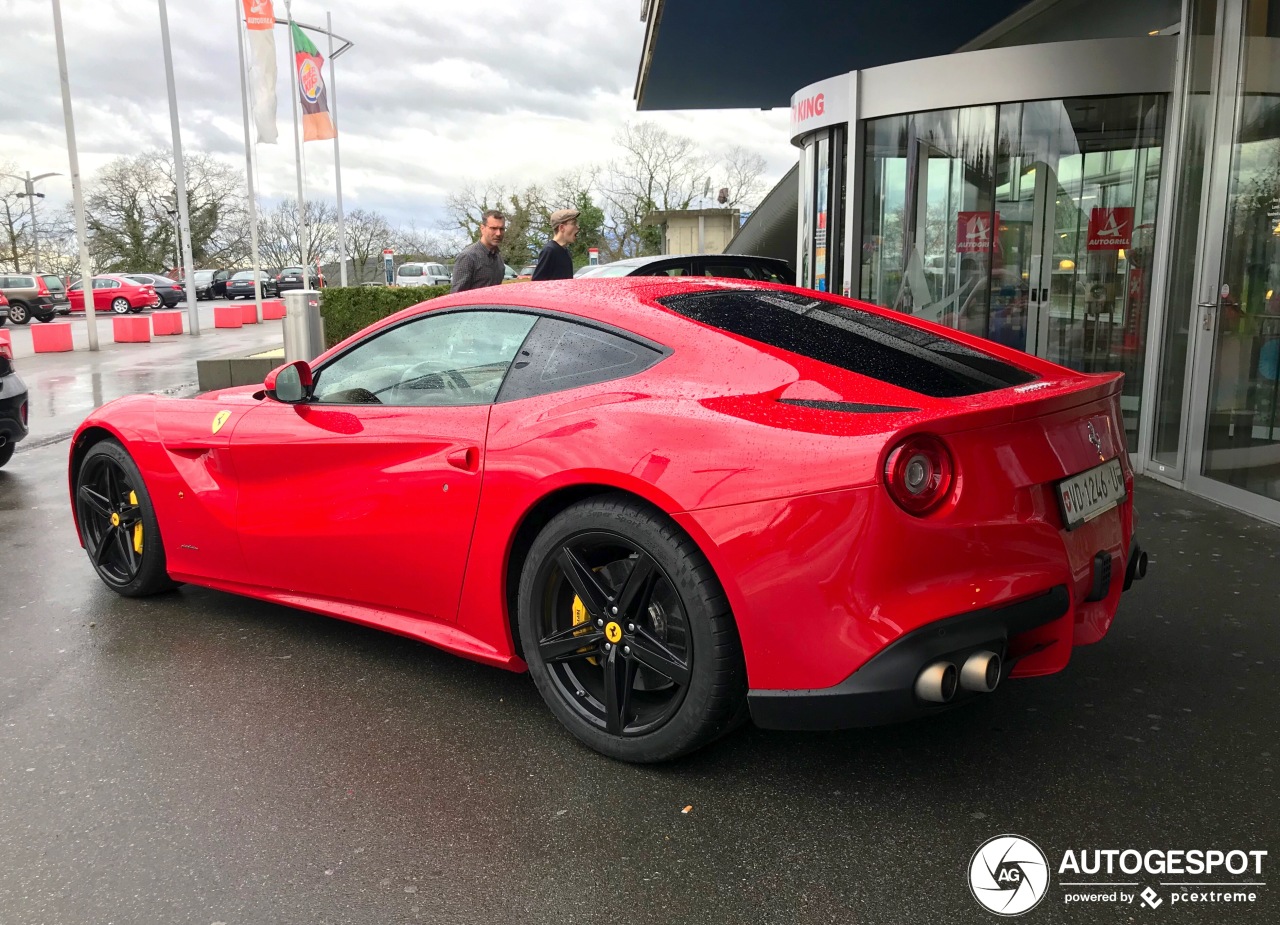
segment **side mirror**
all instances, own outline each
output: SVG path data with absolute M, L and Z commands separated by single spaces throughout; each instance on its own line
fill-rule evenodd
M 298 360 L 271 371 L 264 380 L 264 388 L 267 395 L 274 400 L 286 403 L 299 403 L 310 397 L 313 384 L 313 376 L 309 364 L 304 360 Z

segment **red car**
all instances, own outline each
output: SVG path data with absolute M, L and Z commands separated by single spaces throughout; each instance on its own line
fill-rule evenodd
M 71 442 L 69 476 L 78 535 L 101 579 L 126 597 L 150 594 L 187 582 L 268 600 L 399 633 L 492 665 L 530 673 L 551 710 L 583 743 L 632 762 L 666 760 L 706 744 L 748 716 L 769 728 L 832 729 L 926 716 L 986 696 L 1005 679 L 1058 672 L 1076 646 L 1104 637 L 1125 588 L 1145 571 L 1145 556 L 1133 540 L 1132 472 L 1125 448 L 1119 374 L 1081 374 L 980 339 L 847 299 L 779 285 L 627 277 L 485 289 L 439 298 L 380 321 L 315 359 L 281 366 L 261 386 L 226 389 L 183 400 L 146 394 L 118 400 L 92 413 Z
M 110 311 L 116 314 L 126 314 L 160 306 L 161 300 L 153 285 L 140 283 L 127 276 L 110 274 L 95 276 L 93 282 L 95 311 Z M 78 280 L 67 288 L 72 312 L 85 312 L 82 282 Z

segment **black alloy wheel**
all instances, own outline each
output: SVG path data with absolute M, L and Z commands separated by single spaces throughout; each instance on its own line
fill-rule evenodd
M 562 723 L 585 744 L 609 756 L 635 762 L 664 761 L 695 750 L 728 731 L 745 718 L 745 669 L 735 625 L 723 592 L 708 563 L 690 539 L 659 512 L 625 496 L 606 496 L 575 504 L 552 520 L 532 545 L 520 586 L 519 628 L 525 659 L 543 698 Z
M 100 578 L 112 589 L 124 596 L 146 596 L 177 586 L 168 576 L 158 523 L 139 470 L 121 444 L 109 439 L 94 445 L 87 453 L 76 476 L 75 505 L 84 546 Z

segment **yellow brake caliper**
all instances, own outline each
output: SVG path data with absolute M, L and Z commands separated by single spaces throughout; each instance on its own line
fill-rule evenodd
M 589 621 L 589 616 L 584 604 L 579 597 L 575 595 L 572 605 L 572 625 L 577 626 L 582 625 L 582 630 L 574 632 L 574 636 L 581 636 L 590 632 L 590 627 L 586 625 Z M 592 656 L 586 660 L 593 665 L 598 665 L 598 661 L 596 657 Z M 599 572 L 599 568 L 593 570 Z
M 142 554 L 143 550 L 143 527 L 140 519 L 135 525 L 133 532 L 133 545 L 136 553 Z M 131 491 L 129 497 L 129 502 L 133 507 L 138 507 L 138 499 L 135 491 Z

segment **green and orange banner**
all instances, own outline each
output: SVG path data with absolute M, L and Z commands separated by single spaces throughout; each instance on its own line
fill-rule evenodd
M 324 58 L 316 47 L 296 23 L 291 22 L 299 96 L 303 112 L 303 141 L 333 139 L 336 134 L 328 109 L 327 95 L 322 72 Z

